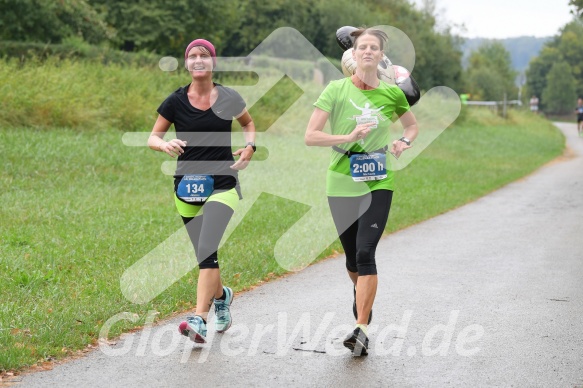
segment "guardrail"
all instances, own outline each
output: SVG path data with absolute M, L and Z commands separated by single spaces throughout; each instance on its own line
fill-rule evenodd
M 519 100 L 490 101 L 473 101 L 469 100 L 462 103 L 466 105 L 479 106 L 484 106 L 488 107 L 493 110 L 498 114 L 505 118 L 506 117 L 507 107 L 515 105 L 516 106 L 523 106 L 522 102 Z
M 519 100 L 499 101 L 475 101 L 467 100 L 465 104 L 469 105 L 488 106 L 492 106 L 505 105 L 503 104 L 510 105 L 517 105 L 521 106 L 522 102 Z

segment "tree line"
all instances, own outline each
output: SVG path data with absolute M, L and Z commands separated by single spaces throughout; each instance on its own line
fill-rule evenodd
M 351 0 L 217 0 L 211 2 L 200 0 L 127 0 L 122 2 L 115 0 L 0 0 L 0 41 L 58 44 L 76 38 L 96 46 L 105 46 L 128 52 L 144 52 L 181 57 L 185 46 L 195 37 L 204 37 L 214 42 L 220 56 L 246 56 L 276 28 L 286 26 L 295 28 L 326 56 L 339 59 L 342 53 L 335 40 L 335 32 L 339 27 L 347 25 L 358 26 L 390 25 L 404 31 L 416 47 L 416 61 L 413 75 L 423 90 L 445 84 L 460 93 L 469 93 L 474 100 L 491 100 L 514 99 L 519 95 L 516 83 L 517 72 L 513 69 L 510 54 L 500 42 L 488 42 L 471 53 L 466 71 L 462 66 L 462 39 L 452 33 L 448 27 L 436 29 L 435 0 L 423 0 L 423 8 L 417 8 L 406 0 L 362 0 L 357 3 Z M 569 0 L 576 18 L 573 22 L 564 27 L 560 34 L 545 44 L 539 56 L 532 60 L 526 72 L 526 89 L 522 97 L 526 100 L 533 94 L 541 99 L 541 108 L 548 112 L 559 113 L 569 110 L 576 95 L 583 96 L 583 25 L 580 18 L 583 8 L 583 0 Z
M 546 44 L 541 51 L 539 56 L 532 60 L 526 73 L 527 79 L 527 91 L 531 94 L 540 97 L 542 109 L 548 113 L 563 114 L 573 112 L 576 98 L 583 97 L 583 0 L 570 0 L 569 4 L 572 8 L 573 20 L 561 29 L 559 34 Z
M 512 66 L 510 54 L 501 42 L 494 41 L 485 43 L 471 54 L 468 66 L 464 73 L 464 90 L 471 94 L 473 99 L 484 100 L 500 100 L 505 96 L 509 99 L 515 99 L 519 94 L 518 86 L 525 86 L 521 98 L 526 104 L 531 96 L 537 96 L 539 100 L 539 109 L 546 113 L 553 114 L 568 114 L 573 112 L 578 97 L 583 97 L 583 0 L 570 0 L 569 4 L 573 10 L 574 19 L 564 26 L 557 35 L 545 42 L 538 56 L 533 58 L 529 63 L 524 75 L 519 74 Z
M 438 85 L 446 85 L 456 90 L 462 86 L 461 40 L 446 30 L 436 31 L 436 19 L 430 10 L 417 8 L 405 0 L 362 0 L 357 3 L 351 0 L 215 0 L 174 0 L 170 2 L 163 0 L 63 0 L 56 1 L 35 0 L 0 0 L 0 41 L 34 42 L 58 44 L 73 38 L 95 45 L 105 45 L 129 52 L 145 51 L 180 58 L 186 45 L 195 37 L 204 37 L 214 43 L 220 56 L 243 56 L 248 54 L 274 30 L 284 26 L 293 27 L 303 34 L 325 56 L 339 59 L 342 53 L 335 40 L 335 31 L 344 25 L 361 26 L 388 25 L 398 28 L 407 34 L 415 46 L 417 57 L 413 75 L 424 91 Z

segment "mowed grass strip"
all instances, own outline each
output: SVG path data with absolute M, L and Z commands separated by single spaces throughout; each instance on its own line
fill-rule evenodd
M 540 117 L 525 111 L 510 111 L 508 119 L 502 119 L 486 109 L 481 108 L 475 109 L 469 108 L 458 121 L 441 135 L 416 159 L 404 170 L 397 172 L 397 184 L 398 188 L 393 201 L 387 231 L 392 232 L 424 220 L 470 202 L 530 173 L 547 162 L 562 154 L 564 147 L 564 137 L 551 123 Z

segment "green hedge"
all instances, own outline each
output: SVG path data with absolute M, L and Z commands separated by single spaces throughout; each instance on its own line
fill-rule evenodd
M 0 41 L 0 57 L 5 58 L 19 58 L 22 63 L 31 58 L 44 60 L 50 57 L 61 59 L 85 59 L 97 61 L 103 64 L 133 64 L 143 66 L 157 65 L 161 56 L 153 53 L 141 52 L 133 53 L 117 50 L 107 47 L 102 47 L 90 45 L 79 40 L 72 39 L 62 44 L 49 44 L 26 42 L 4 41 Z

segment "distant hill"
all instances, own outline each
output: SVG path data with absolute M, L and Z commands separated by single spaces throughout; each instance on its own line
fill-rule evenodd
M 483 44 L 487 42 L 500 41 L 510 53 L 512 62 L 514 69 L 521 73 L 525 71 L 528 67 L 529 62 L 532 58 L 537 56 L 545 43 L 554 37 L 548 37 L 538 38 L 531 36 L 523 36 L 521 37 L 511 38 L 494 40 L 494 39 L 475 38 L 466 40 L 462 46 L 463 54 L 464 52 L 462 61 L 464 68 L 467 67 L 467 62 L 471 52 L 475 50 Z

